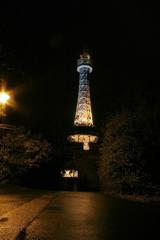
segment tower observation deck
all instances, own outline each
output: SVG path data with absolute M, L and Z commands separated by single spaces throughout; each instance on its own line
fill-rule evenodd
M 93 68 L 92 69 L 92 64 L 90 56 L 88 53 L 84 52 L 77 61 L 77 70 L 79 73 L 79 87 L 77 104 L 74 122 L 75 133 L 74 133 L 68 137 L 69 142 L 74 142 L 83 143 L 83 148 L 84 150 L 88 150 L 90 149 L 89 144 L 92 143 L 96 143 L 98 139 L 98 138 L 94 132 L 94 126 L 92 112 L 91 106 L 90 91 L 88 76 L 88 74 L 92 72 Z

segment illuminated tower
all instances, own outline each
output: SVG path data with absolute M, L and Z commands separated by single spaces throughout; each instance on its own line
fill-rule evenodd
M 98 139 L 98 138 L 94 132 L 94 126 L 92 113 L 90 95 L 90 90 L 89 85 L 88 74 L 92 72 L 92 65 L 91 61 L 90 56 L 88 53 L 84 52 L 84 53 L 80 55 L 80 57 L 77 62 L 77 70 L 79 73 L 79 88 L 77 104 L 74 122 L 74 133 L 67 138 L 71 142 L 76 142 L 81 143 L 83 144 L 83 148 L 84 150 L 88 150 L 90 149 L 89 144 L 92 143 L 96 143 Z

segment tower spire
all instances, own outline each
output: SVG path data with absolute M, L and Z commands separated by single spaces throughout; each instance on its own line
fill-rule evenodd
M 79 87 L 77 104 L 74 122 L 75 130 L 76 128 L 76 133 L 68 137 L 69 141 L 83 143 L 83 149 L 85 150 L 90 150 L 89 143 L 93 143 L 97 142 L 98 138 L 91 130 L 92 127 L 92 130 L 94 126 L 93 119 L 91 105 L 90 92 L 88 76 L 92 71 L 93 69 L 90 55 L 86 51 L 82 51 L 84 52 L 80 55 L 80 57 L 77 61 L 77 70 L 79 73 Z

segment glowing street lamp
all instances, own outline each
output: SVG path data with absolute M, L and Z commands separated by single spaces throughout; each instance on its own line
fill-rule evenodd
M 0 92 L 0 104 L 4 104 L 5 105 L 10 98 L 10 96 L 5 92 Z
M 6 88 L 6 81 L 5 83 L 4 79 L 0 79 L 0 127 L 0 131 L 1 133 L 4 131 L 1 131 L 2 130 L 13 130 L 16 128 L 13 126 L 5 123 L 4 119 L 6 116 L 6 105 L 11 103 L 9 101 L 11 97 L 10 97 L 9 93 L 5 90 Z
M 5 116 L 6 115 L 5 111 L 5 107 L 8 102 L 8 101 L 10 98 L 9 94 L 3 90 L 0 92 L 0 114 L 1 116 Z

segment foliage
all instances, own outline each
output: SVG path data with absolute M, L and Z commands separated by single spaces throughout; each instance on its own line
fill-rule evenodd
M 148 170 L 148 160 L 151 156 L 152 152 L 153 138 L 153 134 L 151 126 L 148 119 L 137 112 L 138 113 L 132 113 L 128 111 L 124 111 L 111 117 L 107 122 L 103 130 L 103 139 L 101 144 L 100 153 L 99 170 L 99 174 L 101 185 L 103 190 L 109 192 L 122 193 L 143 194 L 147 192 L 152 187 L 151 180 L 151 175 Z
M 11 180 L 19 177 L 26 173 L 29 169 L 34 168 L 38 168 L 42 162 L 49 161 L 52 159 L 52 154 L 53 150 L 51 144 L 45 139 L 39 136 L 35 136 L 28 132 L 23 128 L 16 128 L 15 130 L 11 130 L 9 131 L 1 129 L 0 132 L 1 136 L 0 141 L 0 181 L 1 181 L 6 178 Z

